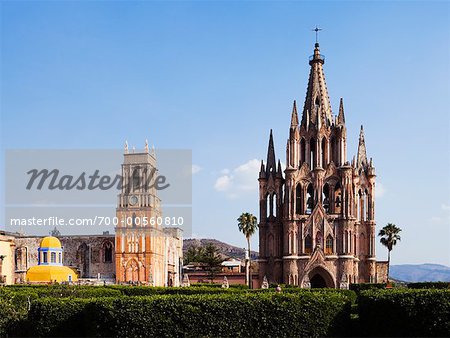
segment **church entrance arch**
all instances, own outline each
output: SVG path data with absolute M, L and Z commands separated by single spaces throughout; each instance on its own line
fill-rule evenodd
M 309 273 L 309 277 L 311 285 L 311 288 L 335 288 L 335 284 L 333 278 L 329 272 L 325 269 L 322 267 L 316 267 Z
M 126 281 L 129 282 L 134 282 L 139 280 L 139 269 L 137 261 L 134 259 L 132 259 L 127 263 L 126 268 Z

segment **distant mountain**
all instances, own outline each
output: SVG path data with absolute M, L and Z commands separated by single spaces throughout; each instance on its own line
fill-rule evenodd
M 199 247 L 200 246 L 205 246 L 208 244 L 212 244 L 218 248 L 220 254 L 225 258 L 234 258 L 243 260 L 245 256 L 245 252 L 244 248 L 237 247 L 214 239 L 184 239 L 183 244 L 183 252 L 186 253 L 189 248 L 193 246 Z M 258 256 L 258 252 L 251 251 L 251 258 L 255 260 Z
M 396 280 L 402 280 L 400 281 L 410 282 L 441 281 L 450 282 L 450 267 L 442 265 L 436 264 L 419 264 L 415 265 L 411 264 L 405 264 L 401 265 L 392 265 L 390 268 L 390 277 Z

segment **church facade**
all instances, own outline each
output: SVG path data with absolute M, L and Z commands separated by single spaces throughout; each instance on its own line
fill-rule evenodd
M 360 132 L 357 154 L 350 163 L 347 159 L 347 134 L 343 102 L 341 98 L 338 115 L 333 115 L 323 70 L 325 60 L 316 42 L 314 52 L 309 61 L 310 71 L 306 95 L 300 118 L 294 101 L 286 149 L 286 168 L 283 173 L 280 160 L 276 160 L 272 130 L 270 134 L 266 164 L 262 161 L 259 176 L 260 221 L 259 226 L 259 267 L 260 281 L 266 276 L 269 282 L 283 283 L 305 287 L 320 287 L 347 288 L 350 283 L 375 282 L 386 282 L 386 263 L 375 261 L 375 168 L 367 156 L 363 128 Z

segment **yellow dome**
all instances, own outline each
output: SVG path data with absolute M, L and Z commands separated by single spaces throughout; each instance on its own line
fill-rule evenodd
M 57 282 L 77 281 L 77 275 L 74 270 L 68 267 L 64 266 L 39 265 L 29 268 L 26 274 L 26 282 L 38 282 L 42 283 Z
M 48 236 L 43 238 L 40 244 L 40 248 L 56 248 L 60 249 L 62 248 L 61 243 L 58 238 L 52 236 Z

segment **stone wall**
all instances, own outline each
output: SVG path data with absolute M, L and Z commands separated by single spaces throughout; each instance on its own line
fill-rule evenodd
M 387 266 L 388 262 L 386 261 L 377 261 L 376 264 L 376 283 L 385 283 L 387 280 Z

